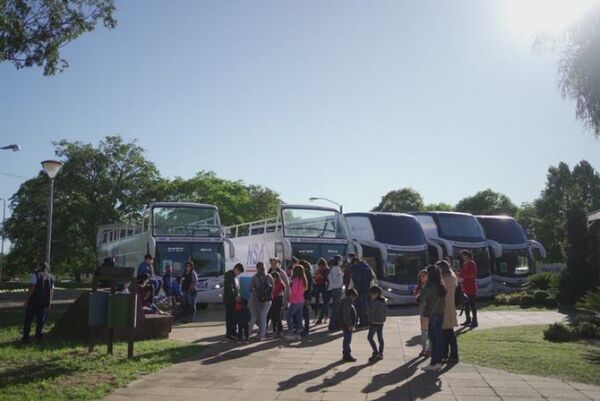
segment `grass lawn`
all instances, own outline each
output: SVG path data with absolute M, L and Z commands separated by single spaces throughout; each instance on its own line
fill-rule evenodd
M 141 375 L 149 373 L 177 362 L 195 357 L 202 347 L 197 345 L 169 340 L 141 341 L 135 344 L 135 358 L 129 361 L 126 357 L 126 343 L 116 343 L 113 356 L 106 356 L 106 347 L 101 344 L 94 353 L 88 355 L 86 343 L 66 343 L 48 339 L 42 344 L 22 345 L 15 341 L 20 335 L 23 312 L 0 310 L 0 401 L 19 401 L 98 400 L 108 393 L 110 389 L 127 384 Z M 60 315 L 55 313 L 50 316 L 50 324 Z
M 509 327 L 481 330 L 473 330 L 459 336 L 459 349 L 461 361 L 468 363 L 505 370 L 511 372 L 554 377 L 579 382 L 600 385 L 600 341 L 588 342 L 580 341 L 564 343 L 553 343 L 543 339 L 543 331 L 548 325 L 532 325 L 528 326 Z

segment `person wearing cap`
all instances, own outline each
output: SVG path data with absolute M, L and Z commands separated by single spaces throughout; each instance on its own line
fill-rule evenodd
M 42 340 L 43 326 L 46 320 L 52 301 L 54 286 L 54 282 L 52 277 L 48 272 L 48 264 L 45 262 L 39 262 L 37 267 L 31 276 L 27 298 L 24 304 L 26 308 L 24 321 L 22 342 L 28 342 L 30 338 L 31 325 L 35 317 L 36 323 L 35 337 L 38 342 Z

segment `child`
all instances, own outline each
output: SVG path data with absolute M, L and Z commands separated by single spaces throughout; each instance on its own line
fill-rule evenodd
M 300 264 L 293 267 L 292 276 L 290 282 L 290 296 L 289 301 L 290 303 L 287 312 L 287 321 L 289 333 L 285 338 L 289 340 L 296 340 L 300 338 L 300 334 L 302 331 L 302 322 L 303 308 L 305 303 L 304 296 L 305 291 L 308 286 L 304 269 Z
M 249 324 L 251 317 L 250 311 L 245 300 L 242 299 L 235 302 L 233 310 L 234 320 L 237 326 L 238 342 L 242 342 L 243 341 L 247 343 L 249 340 Z
M 370 325 L 368 335 L 368 340 L 373 350 L 373 353 L 369 361 L 374 362 L 383 358 L 384 341 L 383 338 L 383 327 L 387 314 L 387 300 L 383 297 L 381 288 L 377 286 L 372 286 L 369 291 L 372 301 L 369 311 L 369 323 Z M 373 338 L 376 333 L 379 344 L 378 348 Z
M 421 335 L 421 342 L 422 350 L 419 355 L 423 357 L 429 357 L 431 354 L 429 347 L 428 340 L 428 325 L 429 323 L 428 318 L 423 315 L 423 308 L 424 304 L 422 298 L 421 300 L 419 296 L 421 291 L 427 283 L 428 276 L 427 274 L 427 270 L 423 269 L 418 274 L 418 284 L 414 291 L 416 299 L 419 304 L 420 317 Z
M 357 321 L 357 313 L 354 306 L 354 302 L 358 296 L 358 294 L 356 290 L 352 288 L 347 290 L 344 298 L 341 303 L 340 324 L 343 331 L 343 361 L 354 362 L 357 360 L 351 355 L 351 349 L 350 347 L 352 339 L 352 334 Z
M 283 329 L 282 322 L 282 317 L 283 299 L 285 291 L 285 285 L 278 272 L 274 270 L 271 274 L 274 280 L 272 295 L 272 303 L 270 311 L 270 317 L 272 321 L 273 328 L 273 332 L 274 336 L 280 336 Z

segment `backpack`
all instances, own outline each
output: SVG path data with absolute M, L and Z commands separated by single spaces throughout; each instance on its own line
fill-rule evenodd
M 36 273 L 37 280 L 35 288 L 31 298 L 34 302 L 36 304 L 40 306 L 46 307 L 50 306 L 52 295 L 53 281 L 51 276 L 47 274 L 43 273 Z
M 259 284 L 257 293 L 258 299 L 261 303 L 264 302 L 270 301 L 272 298 L 273 285 L 268 281 L 266 277 L 264 279 L 259 281 Z

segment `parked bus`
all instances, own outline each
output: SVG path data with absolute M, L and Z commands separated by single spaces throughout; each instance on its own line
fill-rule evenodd
M 445 257 L 449 255 L 452 259 L 452 266 L 454 270 L 458 271 L 460 267 L 460 259 L 459 254 L 461 250 L 468 250 L 472 252 L 478 269 L 477 283 L 479 297 L 491 297 L 495 294 L 494 284 L 491 273 L 491 263 L 488 244 L 481 226 L 474 216 L 466 213 L 444 212 L 435 212 L 416 212 L 410 213 L 415 216 L 421 225 L 429 244 Z
M 174 277 L 183 273 L 185 261 L 193 261 L 198 277 L 198 303 L 219 303 L 222 299 L 223 276 L 226 269 L 226 262 L 234 257 L 234 247 L 231 241 L 225 237 L 220 221 L 218 210 L 215 206 L 195 203 L 162 202 L 151 204 L 144 216 L 141 224 L 112 224 L 101 226 L 98 231 L 97 242 L 98 257 L 100 262 L 106 257 L 113 257 L 117 266 L 137 267 L 144 259 L 145 254 L 153 255 L 155 261 L 154 266 L 156 275 L 162 275 L 166 266 L 171 264 Z
M 418 272 L 428 264 L 428 245 L 423 230 L 415 217 L 409 214 L 391 213 L 371 213 L 350 213 L 344 214 L 350 230 L 351 237 L 359 242 L 363 251 L 363 257 L 375 272 L 379 283 L 388 299 L 390 304 L 410 304 L 416 302 L 413 292 L 416 285 Z
M 239 260 L 246 268 L 241 281 L 243 292 L 247 291 L 247 278 L 253 275 L 256 271 L 256 264 L 261 260 L 268 269 L 270 258 L 275 257 L 280 259 L 284 267 L 290 264 L 292 257 L 306 260 L 315 265 L 321 257 L 328 259 L 336 255 L 346 256 L 352 252 L 362 255 L 362 250 L 359 244 L 350 238 L 344 216 L 335 209 L 326 207 L 302 205 L 290 205 L 284 204 L 279 207 L 278 214 L 273 218 L 231 226 L 226 228 L 227 235 L 234 244 Z
M 534 250 L 537 250 L 542 259 L 546 256 L 545 248 L 537 241 L 529 240 L 520 224 L 514 218 L 507 216 L 476 216 L 483 229 L 492 255 L 492 270 L 497 292 L 508 292 L 522 290 L 527 284 L 528 276 L 535 273 L 535 259 Z

